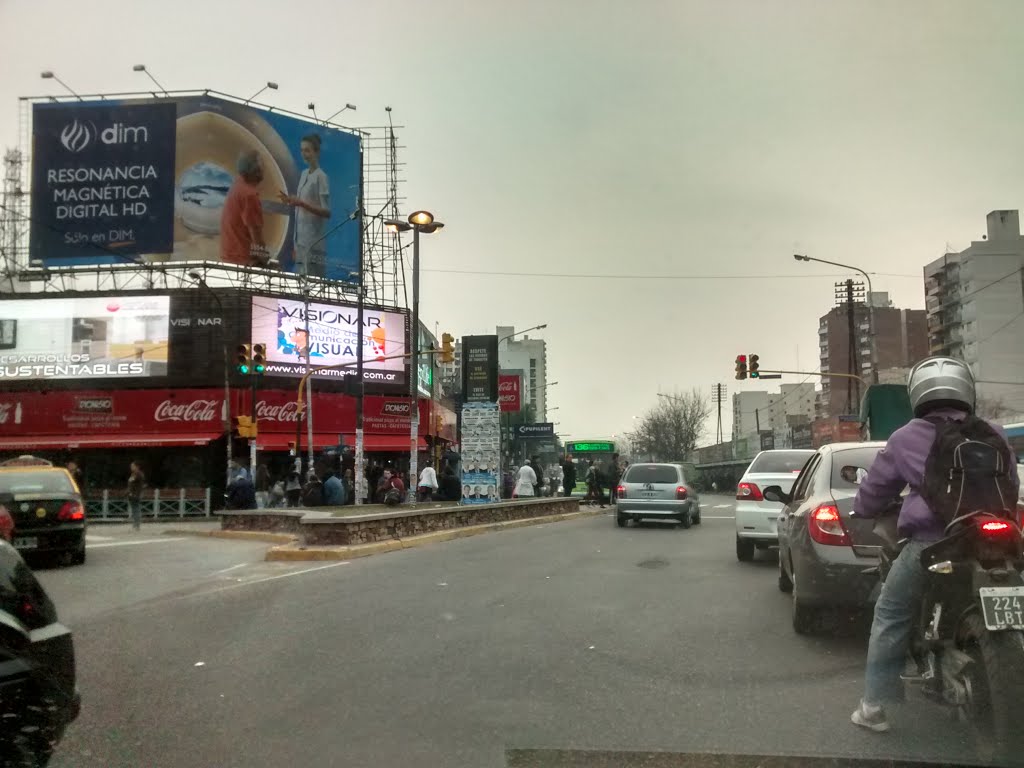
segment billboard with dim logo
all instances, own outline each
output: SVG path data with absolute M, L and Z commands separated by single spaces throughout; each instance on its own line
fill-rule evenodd
M 142 99 L 33 104 L 30 251 L 32 262 L 45 266 L 197 260 L 268 266 L 346 281 L 359 269 L 360 231 L 361 142 L 357 135 L 292 116 L 205 94 Z

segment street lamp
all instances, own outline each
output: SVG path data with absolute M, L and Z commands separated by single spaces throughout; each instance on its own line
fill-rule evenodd
M 279 88 L 277 82 L 267 81 L 265 85 L 254 94 L 245 100 L 244 104 L 248 104 L 250 102 L 258 96 L 267 89 L 276 90 Z
M 44 71 L 39 74 L 42 79 L 52 79 L 57 82 L 80 101 L 84 99 L 76 92 L 72 89 L 51 71 Z
M 870 350 L 872 373 L 872 382 L 877 384 L 879 380 L 877 353 L 877 339 L 875 333 L 874 308 L 871 297 L 873 290 L 870 275 L 864 270 L 858 267 L 799 254 L 793 254 L 793 258 L 798 261 L 808 262 L 812 261 L 851 270 L 860 273 L 865 277 L 868 287 L 868 295 L 867 299 L 868 307 L 869 333 L 871 339 Z
M 224 399 L 222 410 L 223 423 L 226 439 L 227 466 L 225 471 L 230 471 L 233 455 L 231 427 L 230 400 L 230 381 L 226 317 L 221 299 L 206 282 L 201 272 L 197 270 L 191 270 L 186 274 L 200 286 L 207 291 L 217 304 L 221 320 L 221 333 L 224 373 L 223 377 Z
M 413 234 L 413 289 L 410 370 L 410 458 L 409 481 L 411 488 L 418 482 L 418 434 L 419 424 L 418 391 L 419 297 L 419 239 L 421 233 L 430 234 L 444 227 L 443 223 L 436 220 L 432 213 L 424 210 L 418 210 L 409 215 L 406 221 L 398 219 L 387 219 L 384 223 L 389 230 L 399 233 L 412 230 Z M 415 494 L 410 494 L 410 503 L 415 504 Z
M 356 106 L 350 103 L 346 103 L 344 106 L 329 117 L 324 120 L 324 124 L 328 123 L 335 117 L 348 109 L 353 111 L 358 110 Z
M 169 96 L 169 94 L 165 88 L 161 85 L 149 71 L 144 64 L 138 64 L 133 66 L 133 71 L 138 72 L 143 72 L 161 90 L 165 96 Z
M 518 331 L 515 332 L 499 339 L 498 346 L 500 347 L 501 343 L 519 335 L 535 330 L 547 329 L 547 323 Z

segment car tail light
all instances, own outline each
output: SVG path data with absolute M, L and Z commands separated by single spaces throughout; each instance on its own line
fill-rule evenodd
M 685 500 L 687 497 L 687 488 L 684 486 L 678 486 L 676 489 L 676 499 L 681 500 Z
M 12 517 L 5 507 L 0 507 L 0 538 L 9 542 L 12 541 L 14 526 L 14 522 Z
M 625 486 L 619 485 L 616 489 L 616 493 L 618 498 L 626 498 L 627 494 Z
M 62 506 L 58 513 L 58 520 L 63 521 L 81 521 L 85 519 L 85 513 L 81 503 L 73 501 L 67 501 Z
M 819 506 L 811 512 L 808 518 L 809 533 L 813 540 L 823 545 L 849 546 L 851 542 L 843 525 L 838 508 L 830 503 Z
M 761 491 L 755 483 L 741 482 L 737 488 L 736 499 L 741 500 L 763 501 L 763 496 Z

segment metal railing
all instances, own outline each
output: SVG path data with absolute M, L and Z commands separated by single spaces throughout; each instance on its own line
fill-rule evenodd
M 146 493 L 141 501 L 143 518 L 157 519 L 211 517 L 211 488 L 181 488 L 179 489 L 154 489 Z M 103 490 L 100 494 L 87 497 L 85 503 L 87 518 L 97 520 L 130 520 L 130 512 L 127 499 L 123 491 Z

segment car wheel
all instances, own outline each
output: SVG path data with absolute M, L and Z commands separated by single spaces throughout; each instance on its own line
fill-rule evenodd
M 736 555 L 739 561 L 744 562 L 749 562 L 754 559 L 755 545 L 753 541 L 748 539 L 743 539 L 738 536 L 736 538 Z
M 696 513 L 692 518 L 693 525 L 701 525 L 701 515 L 700 508 L 697 506 Z
M 681 529 L 690 529 L 692 522 L 691 514 L 687 512 L 679 518 L 679 524 Z
M 818 610 L 801 601 L 798 597 L 796 591 L 796 575 L 794 570 L 792 579 L 793 583 L 792 614 L 792 625 L 795 632 L 800 635 L 808 635 L 814 633 L 818 627 L 820 615 Z
M 616 520 L 617 526 L 621 528 L 626 527 L 628 520 L 626 516 L 621 513 L 616 513 Z
M 74 565 L 83 565 L 86 561 L 86 549 L 84 543 L 79 549 L 74 552 L 71 559 L 71 563 Z
M 792 581 L 785 570 L 784 561 L 784 557 L 780 550 L 779 557 L 779 564 L 778 587 L 781 592 L 786 593 L 791 593 L 793 589 L 793 585 Z

